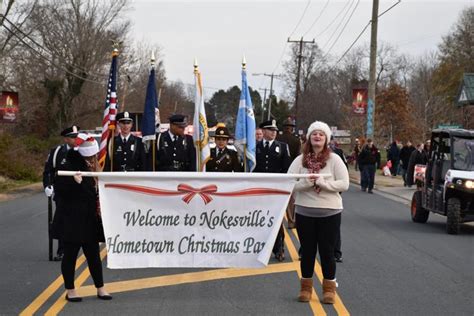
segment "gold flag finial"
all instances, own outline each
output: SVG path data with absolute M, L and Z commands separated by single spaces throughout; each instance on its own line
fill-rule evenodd
M 246 60 L 245 55 L 243 55 L 242 60 L 242 69 L 246 69 Z
M 198 72 L 198 66 L 199 68 L 197 59 L 195 56 L 194 61 L 194 71 L 195 73 Z
M 151 66 L 152 67 L 156 66 L 155 65 L 155 61 L 156 61 L 154 52 L 152 49 L 151 56 L 151 60 L 150 58 Z

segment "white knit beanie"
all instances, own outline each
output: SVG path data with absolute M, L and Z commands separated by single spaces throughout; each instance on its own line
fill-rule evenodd
M 307 133 L 307 139 L 309 140 L 311 135 L 313 131 L 318 130 L 324 132 L 324 135 L 325 133 L 327 140 L 327 144 L 330 141 L 332 133 L 330 127 L 325 123 L 321 121 L 314 121 L 309 127 Z

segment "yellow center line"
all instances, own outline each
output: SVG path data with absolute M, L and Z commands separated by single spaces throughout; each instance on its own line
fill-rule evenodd
M 299 267 L 299 257 L 295 246 L 286 229 L 284 229 L 285 235 L 286 244 L 290 254 L 291 258 L 298 266 L 296 270 L 299 278 L 300 280 L 302 276 Z M 309 303 L 314 315 L 319 315 L 323 316 L 327 314 L 326 313 L 313 287 L 312 292 L 312 298 Z
M 27 308 L 25 308 L 20 314 L 20 316 L 33 315 L 48 299 L 50 297 L 56 292 L 63 283 L 62 275 L 60 275 L 32 302 Z M 85 261 L 85 256 L 81 255 L 77 260 L 75 269 L 77 270 Z
M 335 302 L 333 305 L 338 315 L 350 315 L 349 311 L 346 308 L 336 291 Z M 315 268 L 315 272 L 321 284 L 323 280 L 323 276 L 322 272 L 321 267 L 318 261 L 316 259 Z M 296 229 L 294 229 L 293 232 L 295 236 L 299 239 Z
M 170 275 L 123 281 L 107 283 L 107 290 L 111 293 L 115 293 L 132 291 L 145 289 L 162 287 L 185 284 L 227 279 L 262 275 L 269 274 L 295 271 L 297 267 L 296 263 L 290 261 L 289 263 L 273 264 L 264 268 L 256 269 L 218 269 Z M 92 285 L 81 287 L 78 291 L 79 295 L 84 297 L 96 295 L 95 287 Z

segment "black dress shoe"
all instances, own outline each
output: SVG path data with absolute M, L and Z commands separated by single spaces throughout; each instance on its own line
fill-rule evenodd
M 335 260 L 336 262 L 340 263 L 344 262 L 343 261 L 342 257 L 336 257 Z
M 69 297 L 66 293 L 66 297 L 65 297 L 67 301 L 72 302 L 80 302 L 82 301 L 82 297 Z
M 97 298 L 101 299 L 102 300 L 112 300 L 112 296 L 110 295 L 101 295 L 97 294 Z
M 372 190 L 368 190 L 369 195 L 370 194 L 373 194 L 373 191 Z
M 62 254 L 57 254 L 53 259 L 53 261 L 62 261 L 64 255 Z

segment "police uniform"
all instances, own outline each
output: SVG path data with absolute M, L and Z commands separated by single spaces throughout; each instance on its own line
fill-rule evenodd
M 277 140 L 285 143 L 288 144 L 290 155 L 291 161 L 293 161 L 297 156 L 301 154 L 301 144 L 300 140 L 297 136 L 292 133 L 287 131 L 283 131 L 283 134 L 277 136 Z M 284 128 L 286 126 L 295 127 L 295 124 L 291 118 L 288 118 L 283 124 Z
M 289 148 L 291 162 L 299 155 L 301 154 L 301 143 L 299 138 L 295 135 L 289 131 L 283 131 L 283 135 L 278 135 L 277 139 L 282 142 L 287 143 Z M 295 213 L 295 204 L 294 206 L 295 199 L 293 194 L 291 194 L 289 202 L 286 211 L 287 216 L 288 228 L 292 229 L 296 228 Z M 283 124 L 284 127 L 289 126 L 293 128 L 296 126 L 294 122 L 291 118 L 286 119 Z
M 155 169 L 157 171 L 196 171 L 196 151 L 194 145 L 192 136 L 188 135 L 181 136 L 172 134 L 173 133 L 169 130 L 162 133 L 158 134 L 157 141 Z M 169 117 L 170 124 L 178 125 L 183 127 L 187 126 L 187 121 L 185 115 L 176 114 Z
M 43 187 L 49 189 L 51 193 L 56 192 L 51 196 L 55 202 L 56 206 L 54 217 L 57 217 L 60 212 L 63 203 L 61 195 L 59 194 L 57 190 L 53 189 L 55 185 L 57 173 L 58 170 L 66 170 L 66 161 L 67 153 L 71 148 L 67 143 L 59 145 L 51 150 L 46 161 L 44 166 L 43 177 Z M 72 138 L 76 138 L 80 127 L 76 126 L 72 126 L 63 130 L 60 135 L 64 137 Z M 61 261 L 63 254 L 63 242 L 60 240 L 58 240 L 57 256 L 52 260 L 57 261 Z
M 206 171 L 211 172 L 242 172 L 242 166 L 239 160 L 238 155 L 236 151 L 225 147 L 222 149 L 220 149 L 216 146 L 215 148 L 211 148 L 210 154 L 210 158 L 206 164 Z M 224 138 L 228 139 L 230 136 L 228 129 L 225 127 L 218 127 L 215 132 L 215 138 Z
M 253 172 L 274 173 L 286 173 L 290 165 L 291 161 L 288 146 L 287 144 L 276 140 L 270 142 L 264 139 L 256 144 L 256 166 Z M 284 261 L 284 233 L 283 226 L 281 226 L 279 231 L 273 248 L 273 252 L 276 258 L 280 261 Z M 263 129 L 269 129 L 278 131 L 275 120 L 272 120 L 261 123 L 259 127 Z
M 120 134 L 114 137 L 113 148 L 110 143 L 108 146 L 108 153 L 103 171 L 144 171 L 145 169 L 146 158 L 141 137 L 137 137 L 130 133 L 126 138 Z M 134 122 L 129 112 L 117 113 L 117 121 L 122 122 L 127 121 Z M 110 157 L 113 153 L 113 166 L 111 170 L 111 162 Z

